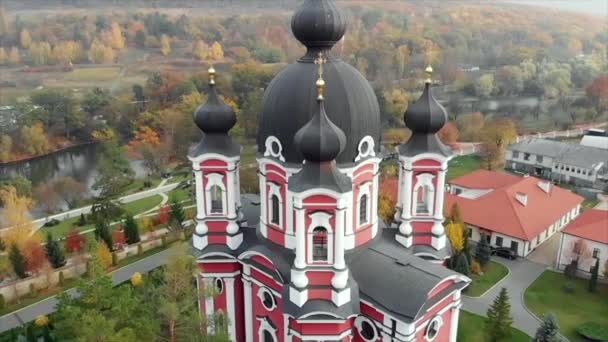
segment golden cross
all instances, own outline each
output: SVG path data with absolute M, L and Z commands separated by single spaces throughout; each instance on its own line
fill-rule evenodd
M 322 79 L 323 77 L 323 66 L 327 61 L 328 60 L 324 57 L 322 52 L 320 52 L 319 51 L 318 56 L 314 61 L 315 64 L 319 66 L 319 78 Z

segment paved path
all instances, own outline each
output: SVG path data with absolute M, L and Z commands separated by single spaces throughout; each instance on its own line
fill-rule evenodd
M 545 241 L 526 257 L 530 261 L 540 264 L 552 267 L 556 262 L 556 258 L 558 251 L 561 239 L 561 231 L 558 231 L 550 237 L 548 241 Z
M 23 325 L 23 323 L 33 321 L 40 315 L 47 315 L 55 311 L 55 307 L 58 302 L 56 296 L 53 296 L 21 309 L 0 317 L 0 333 Z M 129 280 L 134 272 L 146 273 L 156 268 L 165 264 L 173 251 L 174 250 L 170 248 L 163 251 L 123 267 L 111 273 L 114 284 L 119 284 Z M 77 295 L 75 289 L 71 289 L 67 291 L 72 296 Z
M 528 286 L 546 269 L 546 266 L 529 261 L 525 259 L 520 259 L 513 261 L 505 259 L 495 259 L 506 266 L 510 269 L 510 273 L 501 283 L 479 298 L 474 298 L 463 296 L 463 309 L 465 310 L 485 317 L 488 308 L 496 297 L 502 287 L 507 288 L 510 299 L 512 313 L 514 321 L 513 326 L 533 337 L 540 323 L 537 317 L 527 311 L 523 303 L 523 295 Z

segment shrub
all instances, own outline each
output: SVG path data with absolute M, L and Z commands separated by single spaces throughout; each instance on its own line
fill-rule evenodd
M 577 327 L 577 333 L 586 338 L 595 341 L 608 341 L 608 327 L 607 327 L 595 322 L 587 322 Z
M 482 271 L 481 266 L 478 261 L 474 260 L 473 259 L 471 266 L 471 273 L 477 275 L 483 274 L 482 273 Z
M 152 187 L 152 182 L 148 180 L 143 182 L 143 186 L 144 188 L 148 188 Z
M 81 214 L 77 224 L 81 227 L 86 225 L 87 223 L 87 221 L 85 216 L 82 212 Z
M 60 221 L 56 219 L 53 219 L 44 223 L 44 227 L 52 227 L 57 225 L 60 224 Z
M 60 286 L 63 286 L 65 282 L 65 277 L 63 271 L 60 271 L 58 275 L 58 282 Z
M 574 284 L 569 282 L 570 283 L 566 283 L 563 287 L 563 291 L 567 293 L 571 294 L 575 292 L 575 286 Z

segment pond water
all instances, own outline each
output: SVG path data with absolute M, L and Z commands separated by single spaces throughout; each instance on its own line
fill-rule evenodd
M 75 146 L 71 148 L 27 161 L 19 162 L 7 165 L 0 166 L 0 179 L 10 179 L 20 174 L 32 182 L 33 187 L 41 183 L 53 181 L 63 177 L 70 176 L 86 185 L 88 190 L 88 196 L 94 195 L 95 191 L 92 189 L 97 173 L 97 157 L 100 147 L 98 144 L 89 144 L 87 145 Z M 137 178 L 141 178 L 146 176 L 147 172 L 142 165 L 141 161 L 131 160 L 131 166 L 135 173 Z M 40 216 L 38 212 L 35 207 L 34 212 L 34 216 Z

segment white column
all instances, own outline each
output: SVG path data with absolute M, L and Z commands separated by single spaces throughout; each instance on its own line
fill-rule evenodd
M 235 218 L 236 214 L 235 209 L 236 204 L 235 195 L 235 186 L 234 188 L 235 181 L 234 174 L 235 170 L 232 170 L 227 172 L 227 195 L 228 217 L 231 218 Z
M 301 269 L 306 267 L 306 238 L 305 215 L 305 208 L 297 208 L 296 211 L 296 256 L 294 264 L 297 268 Z
M 236 341 L 236 331 L 235 324 L 236 320 L 235 299 L 235 295 L 234 286 L 235 278 L 224 278 L 225 287 L 226 299 L 227 306 L 228 330 L 231 341 Z
M 214 305 L 214 301 L 213 297 L 206 297 L 205 300 L 205 313 L 207 317 L 213 317 L 215 310 Z M 204 278 L 204 282 L 205 290 L 209 288 L 213 287 L 213 280 L 210 278 Z M 207 328 L 208 333 L 212 333 L 212 326 L 208 325 Z
M 399 166 L 398 185 L 398 197 L 396 206 L 398 207 L 402 207 L 402 194 L 403 188 L 402 184 L 403 178 L 403 165 L 402 167 L 400 160 L 398 164 Z
M 205 206 L 205 192 L 203 186 L 203 173 L 199 166 L 195 166 L 194 170 L 195 176 L 195 185 L 196 203 L 197 213 L 196 220 L 197 218 L 196 233 L 199 234 L 206 234 L 208 230 L 207 226 L 202 220 L 206 219 Z
M 438 174 L 436 194 L 435 206 L 434 215 L 435 219 L 439 220 L 443 220 L 444 216 L 443 215 L 444 197 L 445 193 L 445 182 L 446 170 L 439 170 Z
M 335 241 L 335 249 L 334 251 L 335 255 L 334 268 L 340 270 L 345 268 L 344 250 L 344 220 L 345 208 L 340 209 L 336 210 L 335 223 L 335 235 L 334 233 Z
M 243 265 L 243 275 L 242 279 L 244 287 L 244 308 L 245 330 L 245 342 L 253 342 L 253 315 L 252 306 L 253 302 L 252 291 L 252 284 L 250 278 L 250 265 Z
M 452 308 L 450 330 L 450 335 L 449 342 L 456 342 L 457 340 L 457 336 L 459 317 L 460 309 L 462 305 L 460 301 L 460 299 L 459 298 L 456 304 L 455 302 Z
M 411 204 L 412 200 L 411 196 L 412 188 L 412 183 L 413 171 L 410 169 L 404 169 L 401 193 L 402 197 L 402 219 L 407 220 L 411 219 Z

